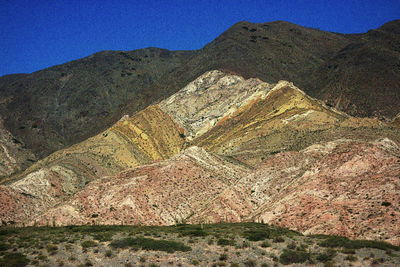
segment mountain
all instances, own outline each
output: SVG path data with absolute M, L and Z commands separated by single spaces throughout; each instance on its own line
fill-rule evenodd
M 282 225 L 307 233 L 325 233 L 345 235 L 350 237 L 386 240 L 396 244 L 400 241 L 396 226 L 399 218 L 396 204 L 400 197 L 398 190 L 400 132 L 394 125 L 369 118 L 356 118 L 339 111 L 308 95 L 291 83 L 286 81 L 270 84 L 254 78 L 246 78 L 216 70 L 205 73 L 168 98 L 131 116 L 125 116 L 107 130 L 80 143 L 54 153 L 34 164 L 22 173 L 8 178 L 0 188 L 0 218 L 3 223 L 20 225 L 121 224 L 169 225 L 184 222 L 199 223 L 229 221 L 260 221 Z
M 312 74 L 309 82 L 302 85 L 310 89 L 309 93 L 314 96 L 324 100 L 331 105 L 352 114 L 360 116 L 394 117 L 399 112 L 400 92 L 399 88 L 400 84 L 400 20 L 396 20 L 388 23 L 377 29 L 371 30 L 364 34 L 358 35 L 353 35 L 354 40 L 329 59 Z
M 207 71 L 218 69 L 248 78 L 253 77 L 269 83 L 275 83 L 281 80 L 288 80 L 305 90 L 305 92 L 324 101 L 329 105 L 356 116 L 377 116 L 383 118 L 390 118 L 400 113 L 399 102 L 399 21 L 390 22 L 375 30 L 362 34 L 339 34 L 308 28 L 282 21 L 267 23 L 239 22 L 201 49 L 194 51 L 169 51 L 164 49 L 150 48 L 131 51 L 103 51 L 88 57 L 29 74 L 8 75 L 0 78 L 0 115 L 3 119 L 6 129 L 38 157 L 42 158 L 57 150 L 70 146 L 97 134 L 109 127 L 125 114 L 131 115 L 149 105 L 168 97 Z
M 195 52 L 172 52 L 167 50 L 154 48 L 145 49 L 127 52 L 117 51 L 105 51 L 97 53 L 91 56 L 30 74 L 5 76 L 0 79 L 0 93 L 1 103 L 0 112 L 3 116 L 7 129 L 20 140 L 40 158 L 50 153 L 88 138 L 106 129 L 118 120 L 127 110 L 122 107 L 129 100 L 130 110 L 139 111 L 164 95 L 163 89 L 155 89 L 154 82 L 170 72 Z

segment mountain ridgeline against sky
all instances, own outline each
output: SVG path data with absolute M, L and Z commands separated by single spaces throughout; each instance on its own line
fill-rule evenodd
M 381 118 L 391 118 L 400 113 L 400 21 L 392 21 L 377 29 L 371 30 L 363 34 L 343 34 L 327 32 L 303 27 L 282 21 L 267 23 L 259 23 L 239 22 L 201 49 L 194 51 L 172 51 L 156 48 L 148 48 L 131 51 L 103 51 L 82 59 L 49 68 L 30 74 L 7 75 L 0 78 L 0 115 L 3 119 L 5 127 L 24 148 L 31 151 L 37 158 L 42 158 L 57 150 L 72 145 L 98 133 L 109 127 L 126 114 L 132 114 L 171 95 L 207 71 L 217 69 L 236 74 L 249 78 L 258 78 L 266 82 L 275 83 L 280 80 L 289 80 L 310 95 L 324 101 L 329 105 L 355 116 L 377 116 Z

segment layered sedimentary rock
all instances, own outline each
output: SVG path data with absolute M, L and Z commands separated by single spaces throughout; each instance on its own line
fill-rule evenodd
M 7 217 L 7 221 L 20 221 L 57 204 L 67 199 L 81 189 L 92 180 L 105 176 L 115 174 L 125 169 L 157 160 L 166 159 L 179 152 L 183 146 L 184 141 L 181 135 L 181 130 L 176 123 L 156 106 L 151 106 L 131 117 L 125 117 L 109 129 L 98 135 L 71 147 L 54 153 L 30 167 L 23 173 L 11 179 L 9 187 L 13 190 L 13 194 L 19 194 L 22 199 L 28 199 L 35 204 L 23 210 L 23 215 L 11 214 Z M 0 188 L 0 195 L 10 193 L 4 192 Z
M 373 142 L 364 142 L 344 139 L 313 145 L 299 152 L 282 152 L 267 159 L 259 165 L 253 173 L 241 179 L 233 186 L 227 189 L 213 201 L 211 205 L 191 218 L 189 222 L 211 221 L 215 222 L 227 219 L 233 221 L 252 220 L 280 225 L 306 233 L 342 235 L 354 238 L 379 239 L 400 244 L 400 209 L 398 205 L 400 198 L 400 153 L 399 144 L 387 139 L 380 139 Z
M 192 147 L 172 159 L 134 168 L 111 177 L 105 177 L 92 182 L 69 201 L 46 212 L 28 223 L 43 225 L 54 223 L 58 225 L 81 224 L 129 224 L 168 225 L 185 222 L 196 223 L 256 221 L 280 225 L 308 234 L 329 234 L 360 238 L 385 240 L 396 244 L 400 243 L 400 233 L 398 227 L 400 220 L 400 210 L 398 206 L 400 199 L 400 150 L 398 144 L 388 139 L 380 139 L 373 142 L 364 142 L 344 139 L 316 144 L 298 152 L 283 152 L 270 157 L 253 169 L 244 166 L 238 162 L 207 153 L 204 149 Z
M 255 220 L 278 224 L 307 233 L 329 233 L 361 238 L 382 239 L 395 243 L 399 242 L 399 158 L 400 133 L 394 123 L 385 123 L 373 118 L 355 118 L 325 105 L 320 101 L 310 97 L 290 82 L 282 81 L 276 84 L 268 84 L 254 78 L 248 79 L 219 71 L 211 71 L 202 75 L 172 96 L 131 116 L 126 116 L 107 130 L 85 141 L 54 153 L 38 162 L 21 174 L 11 177 L 5 186 L 0 186 L 0 218 L 3 223 L 55 225 L 82 224 L 142 224 L 159 225 L 186 222 L 207 222 Z
M 257 97 L 245 103 L 233 112 L 220 119 L 215 126 L 204 134 L 193 140 L 193 144 L 203 147 L 207 150 L 220 154 L 232 156 L 253 166 L 269 155 L 282 151 L 300 150 L 315 143 L 343 138 L 373 140 L 383 135 L 396 140 L 400 140 L 398 130 L 376 119 L 364 118 L 355 118 L 327 106 L 320 101 L 310 97 L 290 82 L 282 81 L 271 87 L 259 85 L 264 90 L 257 93 Z
M 191 140 L 205 133 L 218 123 L 221 119 L 225 119 L 232 114 L 245 105 L 260 98 L 268 92 L 273 86 L 254 78 L 245 80 L 243 77 L 218 71 L 211 71 L 202 75 L 175 94 L 160 103 L 161 109 L 172 116 L 175 121 L 183 127 L 188 140 Z
M 210 201 L 226 188 L 234 183 L 249 172 L 248 168 L 239 164 L 234 164 L 223 158 L 207 153 L 203 148 L 191 147 L 179 155 L 171 159 L 125 171 L 115 176 L 102 178 L 91 183 L 83 190 L 74 196 L 70 201 L 47 212 L 35 219 L 34 223 L 42 225 L 54 221 L 58 225 L 81 224 L 135 224 L 158 225 L 168 225 L 185 222 L 200 209 L 210 205 Z

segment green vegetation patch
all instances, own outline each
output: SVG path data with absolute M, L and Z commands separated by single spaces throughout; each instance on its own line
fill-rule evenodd
M 284 249 L 282 253 L 279 258 L 279 262 L 285 265 L 295 263 L 303 263 L 310 259 L 310 253 L 308 253 L 304 251 L 299 251 L 287 249 Z
M 166 251 L 167 252 L 172 253 L 176 251 L 182 251 L 186 252 L 191 250 L 191 247 L 187 246 L 180 242 L 165 240 L 157 240 L 149 238 L 144 238 L 140 237 L 138 238 L 125 238 L 120 240 L 116 240 L 110 243 L 110 246 L 114 248 L 128 248 L 126 247 L 140 248 L 146 250 Z
M 97 242 L 90 240 L 88 240 L 83 242 L 82 241 L 81 246 L 84 248 L 96 247 L 98 245 Z
M 235 246 L 235 241 L 230 239 L 221 238 L 217 240 L 217 244 L 220 246 Z
M 400 251 L 400 247 L 382 241 L 364 240 L 351 240 L 345 237 L 335 236 L 324 236 L 325 240 L 323 240 L 320 244 L 320 246 L 325 247 L 332 247 L 330 248 L 338 247 L 342 247 L 348 249 L 374 248 L 376 249 L 387 250 L 391 249 L 396 251 Z
M 328 250 L 322 253 L 320 253 L 316 256 L 316 260 L 322 262 L 328 262 L 332 260 L 336 255 L 336 251 L 332 249 L 328 249 Z
M 250 241 L 259 241 L 267 239 L 271 237 L 270 231 L 266 230 L 265 230 L 258 229 L 250 231 L 250 230 L 244 232 L 244 237 Z
M 30 261 L 29 260 L 24 254 L 20 253 L 11 253 L 4 255 L 5 256 L 1 259 L 0 260 L 0 266 L 5 267 L 22 267 L 28 265 Z
M 5 251 L 11 248 L 10 245 L 9 245 L 5 243 L 0 243 L 0 251 Z
M 114 234 L 113 232 L 98 232 L 100 233 L 96 233 L 92 235 L 93 239 L 97 240 L 101 242 L 106 242 L 111 241 Z
M 185 236 L 193 236 L 197 237 L 206 236 L 209 234 L 200 226 L 196 225 L 194 225 L 181 224 L 176 227 L 176 231 Z

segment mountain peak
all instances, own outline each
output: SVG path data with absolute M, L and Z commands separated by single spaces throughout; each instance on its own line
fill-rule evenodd
M 261 81 L 260 79 L 252 78 L 246 80 L 241 76 L 230 74 L 217 70 L 209 71 L 202 75 L 173 95 L 160 103 L 161 109 L 172 116 L 185 130 L 186 137 L 190 140 L 204 133 L 214 126 L 221 119 L 232 114 L 238 109 L 256 97 L 267 92 L 271 87 L 271 85 Z

